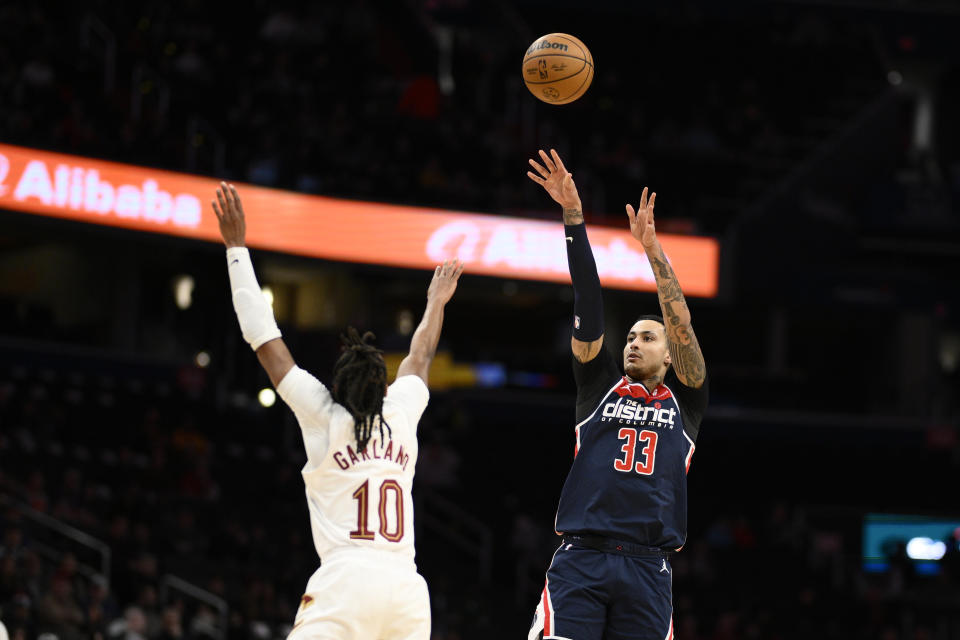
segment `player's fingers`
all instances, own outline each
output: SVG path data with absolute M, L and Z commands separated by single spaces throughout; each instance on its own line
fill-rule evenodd
M 527 175 L 532 181 L 542 186 L 545 185 L 545 180 L 529 171 L 528 170 Z
M 651 218 L 652 220 L 654 209 L 654 205 L 656 196 L 656 192 L 653 192 L 650 197 L 648 204 L 648 206 L 650 213 Z
M 551 149 L 550 154 L 557 167 L 561 171 L 566 171 L 565 167 L 560 157 L 555 149 Z
M 648 189 L 647 187 L 644 187 L 642 191 L 640 202 L 638 208 L 641 210 L 645 209 L 647 205 Z
M 625 209 L 626 207 L 626 212 L 629 220 L 632 225 L 636 222 L 636 214 L 634 209 L 631 204 L 626 204 Z
M 556 166 L 546 152 L 542 150 L 539 150 L 539 154 L 542 159 L 544 164 L 551 173 L 557 171 L 557 167 Z
M 234 205 L 237 207 L 238 211 L 242 212 L 242 204 L 238 193 L 235 187 L 232 184 L 228 186 L 230 191 Z
M 221 210 L 225 217 L 229 212 L 229 208 L 227 205 L 226 197 L 222 189 L 218 189 L 216 193 L 217 197 Z
M 549 178 L 550 173 L 545 167 L 541 165 L 533 159 L 529 159 L 529 164 L 535 169 L 538 174 L 544 178 Z
M 218 220 L 218 221 L 222 221 L 222 214 L 221 214 L 218 206 L 216 201 L 215 200 L 211 200 L 211 204 L 214 212 Z

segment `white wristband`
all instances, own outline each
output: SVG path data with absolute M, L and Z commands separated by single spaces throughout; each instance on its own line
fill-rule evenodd
M 227 251 L 228 272 L 231 284 L 233 305 L 237 315 L 243 337 L 255 351 L 268 341 L 281 337 L 281 333 L 276 323 L 271 306 L 267 301 L 257 281 L 247 247 L 229 247 Z

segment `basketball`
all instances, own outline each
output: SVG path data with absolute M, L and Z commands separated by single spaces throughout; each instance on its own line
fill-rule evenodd
M 576 37 L 561 33 L 552 33 L 541 37 L 534 41 L 527 50 L 523 62 L 523 77 L 525 84 L 532 94 L 542 101 L 552 104 L 567 104 L 581 97 L 588 89 L 593 79 L 594 67 L 592 55 L 585 45 Z

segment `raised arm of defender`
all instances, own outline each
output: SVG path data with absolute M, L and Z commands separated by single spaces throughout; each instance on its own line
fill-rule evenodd
M 296 363 L 282 339 L 272 309 L 263 294 L 256 278 L 245 241 L 245 216 L 240 198 L 234 186 L 221 182 L 212 205 L 218 219 L 220 231 L 227 249 L 228 272 L 230 279 L 233 303 L 244 339 L 251 345 L 275 388 Z
M 583 364 L 592 360 L 599 354 L 603 344 L 603 311 L 602 292 L 595 261 L 590 247 L 585 228 L 581 202 L 571 173 L 567 171 L 557 152 L 551 148 L 550 156 L 540 149 L 539 154 L 543 164 L 530 158 L 529 163 L 537 173 L 527 172 L 529 178 L 543 187 L 552 198 L 562 207 L 569 268 L 574 291 L 574 326 L 571 347 L 575 358 Z
M 251 345 L 274 386 L 278 386 L 285 376 L 296 364 L 282 338 L 271 308 L 263 295 L 256 278 L 245 242 L 245 217 L 240 198 L 234 186 L 221 182 L 212 205 L 219 222 L 220 231 L 227 249 L 227 258 L 234 305 L 244 339 Z M 444 307 L 454 293 L 464 265 L 457 260 L 450 260 L 437 267 L 428 289 L 426 310 L 422 319 L 412 338 L 410 352 L 400 364 L 398 376 L 415 375 L 427 382 L 428 371 L 436 350 L 443 322 Z
M 410 352 L 401 362 L 397 374 L 398 378 L 405 375 L 417 375 L 427 384 L 429 368 L 437 348 L 444 318 L 444 308 L 454 293 L 464 265 L 456 259 L 445 262 L 436 268 L 427 293 L 427 303 L 423 317 L 411 340 Z
M 706 378 L 704 359 L 691 323 L 691 315 L 675 273 L 668 261 L 656 236 L 654 214 L 655 193 L 648 195 L 648 189 L 644 187 L 637 210 L 627 203 L 626 208 L 632 236 L 642 244 L 655 276 L 659 300 L 663 315 L 673 369 L 681 383 L 689 387 L 701 388 Z

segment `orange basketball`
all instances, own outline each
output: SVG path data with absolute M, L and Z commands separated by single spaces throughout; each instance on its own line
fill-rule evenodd
M 592 55 L 584 44 L 577 38 L 564 33 L 552 33 L 541 37 L 534 41 L 527 50 L 523 62 L 523 78 L 527 87 L 538 99 L 551 104 L 566 104 L 578 99 L 587 91 L 593 79 L 594 69 Z

